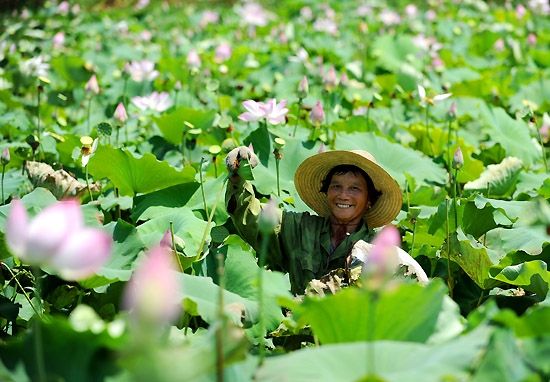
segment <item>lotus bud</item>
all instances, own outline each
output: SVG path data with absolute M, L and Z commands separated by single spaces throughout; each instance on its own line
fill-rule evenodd
M 258 222 L 258 226 L 261 232 L 265 234 L 270 234 L 279 225 L 280 221 L 280 212 L 274 199 L 271 198 L 268 203 L 264 205 L 260 214 Z
M 10 161 L 11 160 L 10 153 L 9 149 L 7 148 L 8 147 L 4 148 L 0 157 L 0 161 L 3 166 L 6 166 Z
M 451 118 L 455 118 L 456 116 L 457 110 L 457 106 L 456 102 L 452 102 L 449 108 L 448 113 Z
M 97 95 L 100 91 L 99 85 L 95 74 L 91 76 L 91 77 L 88 81 L 85 86 L 85 89 L 86 91 Z
M 532 46 L 536 45 L 537 41 L 537 37 L 534 33 L 530 33 L 527 37 L 527 44 Z
M 188 53 L 187 58 L 187 63 L 191 69 L 198 69 L 201 65 L 201 60 L 196 50 L 193 49 Z
M 453 168 L 458 170 L 459 169 L 463 166 L 464 162 L 463 154 L 460 148 L 461 147 L 457 147 L 453 156 L 452 165 Z
M 320 125 L 324 121 L 325 115 L 323 108 L 323 107 L 320 101 L 317 101 L 310 114 L 310 119 L 312 123 L 316 125 Z
M 298 97 L 303 99 L 304 98 L 308 95 L 309 91 L 309 86 L 307 76 L 304 76 L 299 83 L 298 88 Z
M 128 117 L 127 112 L 123 103 L 121 101 L 117 106 L 115 110 L 114 115 L 115 119 L 122 123 L 123 123 L 128 120 Z

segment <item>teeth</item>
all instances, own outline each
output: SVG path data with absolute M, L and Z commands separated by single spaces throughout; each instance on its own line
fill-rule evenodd
M 348 204 L 347 204 L 337 204 L 337 207 L 342 208 L 348 208 L 352 206 Z

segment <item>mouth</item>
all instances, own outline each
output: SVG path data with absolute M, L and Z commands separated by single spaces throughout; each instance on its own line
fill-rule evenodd
M 352 205 L 348 204 L 342 204 L 338 203 L 335 205 L 339 208 L 345 209 L 353 207 Z

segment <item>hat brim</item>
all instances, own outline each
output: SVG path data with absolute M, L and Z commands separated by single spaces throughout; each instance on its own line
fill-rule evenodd
M 366 151 L 360 150 L 337 150 L 320 153 L 308 158 L 301 163 L 295 174 L 294 180 L 297 191 L 303 201 L 320 216 L 327 217 L 331 214 L 325 193 L 321 193 L 322 182 L 333 167 L 340 165 L 354 165 L 366 172 L 372 180 L 375 188 L 381 193 L 376 203 L 366 211 L 364 218 L 370 228 L 380 227 L 390 223 L 397 215 L 401 209 L 402 203 L 402 194 L 398 184 L 387 171 L 377 164 L 374 157 Z

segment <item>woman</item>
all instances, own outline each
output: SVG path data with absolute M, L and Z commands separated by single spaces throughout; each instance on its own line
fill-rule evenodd
M 351 151 L 328 151 L 313 156 L 305 160 L 297 169 L 294 180 L 296 188 L 301 198 L 318 216 L 307 213 L 282 212 L 281 223 L 275 231 L 276 239 L 271 242 L 267 261 L 269 268 L 289 273 L 292 293 L 302 293 L 310 280 L 324 276 L 333 269 L 346 267 L 346 262 L 353 246 L 359 239 L 369 242 L 373 235 L 372 229 L 390 223 L 400 211 L 402 203 L 401 191 L 395 180 L 377 163 L 372 155 L 366 151 L 355 150 Z M 226 194 L 226 205 L 236 228 L 244 239 L 257 249 L 260 238 L 257 221 L 261 209 L 259 201 L 255 197 L 251 183 L 241 177 L 238 172 L 242 160 L 246 160 L 252 168 L 259 162 L 254 154 L 248 147 L 240 147 L 231 151 L 226 159 L 231 181 Z

